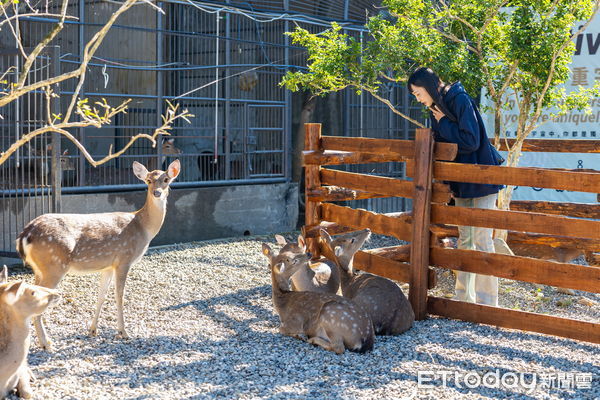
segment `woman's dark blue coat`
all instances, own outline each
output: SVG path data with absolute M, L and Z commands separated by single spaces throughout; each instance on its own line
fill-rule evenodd
M 458 154 L 454 161 L 461 163 L 488 165 L 499 165 L 502 161 L 501 157 L 489 141 L 482 118 L 473 101 L 459 81 L 451 85 L 442 95 L 446 108 L 454 115 L 442 117 L 439 122 L 431 115 L 432 130 L 436 141 L 454 143 L 458 144 Z M 470 198 L 481 197 L 496 193 L 504 186 L 495 185 L 455 182 L 448 182 L 455 197 L 464 198 Z

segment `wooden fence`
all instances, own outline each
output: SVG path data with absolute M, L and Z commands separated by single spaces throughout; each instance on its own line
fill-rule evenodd
M 600 193 L 600 170 L 567 170 L 463 164 L 451 162 L 457 154 L 456 144 L 435 143 L 428 129 L 417 129 L 415 141 L 401 140 L 321 136 L 321 124 L 306 124 L 304 160 L 306 181 L 306 221 L 303 229 L 310 251 L 316 256 L 320 254 L 319 228 L 323 227 L 333 234 L 368 228 L 375 233 L 392 236 L 411 244 L 358 252 L 355 261 L 356 268 L 409 284 L 409 298 L 417 319 L 424 319 L 428 314 L 600 343 L 600 324 L 596 323 L 464 302 L 428 295 L 428 290 L 436 286 L 435 274 L 431 266 L 478 273 L 516 280 L 600 293 L 600 267 L 581 265 L 469 250 L 449 249 L 436 245 L 440 237 L 457 235 L 457 225 L 476 226 L 509 230 L 508 243 L 523 243 L 552 248 L 576 248 L 588 253 L 600 251 L 600 220 L 600 205 L 530 201 L 512 202 L 510 210 L 493 210 L 447 206 L 451 196 L 450 188 L 442 181 L 453 181 L 538 187 L 596 193 Z M 413 211 L 388 214 L 380 214 L 338 205 L 330 202 L 393 196 L 413 199 Z M 353 173 L 323 168 L 328 165 L 378 163 L 391 161 L 406 162 L 407 174 L 413 181 Z M 523 151 L 600 152 L 600 141 L 527 140 Z

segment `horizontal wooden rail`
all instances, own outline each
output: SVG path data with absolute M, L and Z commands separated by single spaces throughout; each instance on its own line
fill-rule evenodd
M 411 267 L 410 264 L 397 261 L 391 259 L 366 252 L 358 252 L 355 256 L 354 261 L 354 265 L 356 269 L 385 277 L 400 282 L 410 282 Z M 437 283 L 437 277 L 434 270 L 430 268 L 428 271 L 428 288 L 431 289 L 435 287 Z
M 516 167 L 494 166 L 454 163 L 436 161 L 434 165 L 434 179 L 446 181 L 497 184 L 521 186 L 528 186 L 575 191 L 580 192 L 600 193 L 600 172 L 577 172 L 577 170 L 561 170 L 525 167 Z M 407 176 L 409 172 L 407 167 Z
M 307 201 L 318 202 L 352 201 L 364 199 L 381 198 L 400 197 L 402 196 L 361 191 L 343 187 L 327 185 L 316 188 L 306 192 Z M 448 203 L 450 195 L 448 185 L 438 183 L 434 183 L 434 190 L 432 194 L 432 202 L 437 203 Z
M 327 136 L 322 136 L 321 145 L 323 150 L 331 150 L 383 154 L 392 154 L 406 158 L 413 158 L 415 151 L 415 142 L 412 140 L 388 139 L 351 137 Z M 439 160 L 445 160 L 449 161 L 454 160 L 457 154 L 457 145 L 450 143 L 442 143 L 440 142 L 435 144 L 434 151 L 434 159 Z
M 354 164 L 380 163 L 387 162 L 405 162 L 408 158 L 395 154 L 384 154 L 370 153 L 354 152 L 334 151 L 330 150 L 324 151 L 312 150 L 303 151 L 303 163 L 305 166 L 314 165 L 320 165 L 324 166 L 329 165 Z
M 510 206 L 510 210 L 514 211 L 531 212 L 553 214 L 581 218 L 585 218 L 600 219 L 600 204 L 575 203 L 561 202 L 537 201 L 511 201 Z
M 321 216 L 322 220 L 336 223 L 357 229 L 361 229 L 368 228 L 375 233 L 393 236 L 401 240 L 410 241 L 412 229 L 412 217 L 410 213 L 402 213 L 396 217 L 392 217 L 363 210 L 359 210 L 327 203 L 321 204 Z
M 410 262 L 410 244 L 405 245 L 395 246 L 373 249 L 365 250 L 367 253 L 379 256 L 388 258 L 396 261 L 405 262 Z
M 584 140 L 574 139 L 570 140 L 554 139 L 526 139 L 523 143 L 522 151 L 527 152 L 545 152 L 576 153 L 600 153 L 600 140 Z M 507 151 L 506 141 L 510 147 L 514 146 L 515 139 L 503 139 L 501 142 L 500 150 Z M 491 140 L 492 144 L 494 141 L 492 138 Z
M 508 231 L 508 236 L 507 241 L 509 246 L 514 243 L 537 245 L 542 245 L 557 248 L 575 248 L 588 251 L 600 251 L 600 240 L 589 239 L 537 234 L 531 233 L 512 231 Z M 458 230 L 457 226 L 438 224 L 430 227 L 432 234 L 436 237 L 440 239 L 448 237 L 458 237 Z
M 355 228 L 349 227 L 339 224 L 332 222 L 322 221 L 316 225 L 304 225 L 302 228 L 302 235 L 306 238 L 315 238 L 320 236 L 320 229 L 322 228 L 327 230 L 330 235 L 340 234 L 355 231 L 361 228 Z
M 321 169 L 321 183 L 327 185 L 334 185 L 362 191 L 383 194 L 394 197 L 414 198 L 414 182 L 405 180 L 364 174 L 354 173 L 329 169 Z M 450 188 L 447 184 L 439 183 L 435 183 L 433 189 L 434 191 L 432 201 L 438 203 L 446 203 L 450 200 L 451 196 Z
M 432 314 L 444 317 L 508 328 L 547 334 L 595 343 L 600 343 L 600 324 L 528 312 L 463 302 L 430 296 L 427 303 L 427 311 Z
M 449 249 L 434 247 L 430 249 L 431 259 L 431 265 L 457 270 L 495 276 L 503 278 L 541 284 L 600 293 L 600 267 L 587 266 L 534 259 L 526 257 L 513 256 L 469 250 Z
M 320 202 L 349 201 L 364 199 L 390 197 L 389 195 L 362 191 L 338 186 L 326 185 L 306 192 L 307 201 Z
M 482 227 L 549 234 L 560 236 L 600 239 L 600 221 L 577 219 L 552 215 L 511 211 L 458 207 L 436 204 L 432 204 L 431 217 L 431 223 Z

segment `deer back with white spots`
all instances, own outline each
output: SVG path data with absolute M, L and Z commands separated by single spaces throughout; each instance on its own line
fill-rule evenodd
M 374 341 L 374 331 L 371 321 L 365 312 L 348 299 L 333 294 L 313 292 L 297 292 L 289 290 L 289 281 L 291 276 L 301 268 L 306 268 L 310 258 L 310 254 L 282 250 L 276 255 L 267 244 L 263 244 L 262 249 L 263 254 L 269 259 L 272 279 L 272 295 L 274 307 L 280 318 L 281 324 L 279 330 L 282 334 L 300 339 L 321 347 L 326 350 L 341 354 L 347 349 L 357 352 L 365 352 L 372 349 Z
M 337 235 L 334 240 L 325 229 L 321 229 L 320 234 L 324 241 L 325 250 L 334 260 L 340 268 L 341 278 L 341 288 L 343 296 L 351 299 L 365 310 L 373 322 L 375 333 L 385 335 L 397 335 L 409 329 L 414 321 L 414 313 L 410 303 L 397 284 L 387 278 L 367 273 L 358 274 L 354 271 L 353 264 L 354 257 L 356 253 L 370 237 L 371 233 L 368 229 Z
M 308 291 L 337 294 L 340 288 L 340 274 L 337 266 L 332 262 L 324 258 L 318 260 L 309 262 L 305 268 L 300 268 L 295 274 L 291 276 L 291 286 L 293 291 Z M 298 253 L 302 253 L 306 252 L 306 243 L 303 237 L 299 234 L 297 243 L 289 242 L 281 235 L 275 235 L 276 240 L 279 245 L 283 246 L 281 252 L 288 251 Z
M 101 272 L 98 301 L 96 311 L 90 326 L 89 334 L 95 336 L 99 314 L 111 281 L 115 279 L 115 295 L 117 307 L 118 337 L 127 338 L 123 315 L 123 297 L 126 278 L 130 267 L 141 258 L 146 251 L 150 242 L 160 230 L 164 220 L 170 184 L 180 174 L 180 160 L 175 160 L 168 167 L 166 171 L 156 170 L 149 172 L 141 163 L 133 162 L 133 171 L 136 177 L 146 183 L 148 187 L 145 204 L 140 210 L 133 212 L 118 212 L 87 214 L 44 214 L 31 221 L 17 238 L 16 247 L 23 261 L 34 270 L 36 284 L 49 288 L 55 288 L 67 273 L 86 273 Z M 41 347 L 49 351 L 50 345 L 42 319 L 39 315 L 33 320 Z
M 5 398 L 15 387 L 19 396 L 23 398 L 30 398 L 32 394 L 30 383 L 33 376 L 28 366 L 27 359 L 30 341 L 29 335 L 30 331 L 30 321 L 32 317 L 43 312 L 56 297 L 56 291 L 46 288 L 28 284 L 22 281 L 7 282 L 8 273 L 5 265 L 0 273 L 0 398 Z

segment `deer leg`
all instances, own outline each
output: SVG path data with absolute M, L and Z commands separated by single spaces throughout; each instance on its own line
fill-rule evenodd
M 39 341 L 40 347 L 44 350 L 48 352 L 52 352 L 52 341 L 48 337 L 45 326 L 43 320 L 42 315 L 36 315 L 33 319 L 36 332 Z M 35 284 L 41 286 L 52 289 L 56 288 L 62 278 L 62 275 L 58 277 L 52 276 L 41 276 L 36 274 L 35 279 Z
M 30 383 L 32 380 L 32 375 L 29 369 L 25 364 L 19 369 L 18 376 L 18 380 L 16 388 L 17 388 L 17 393 L 21 398 L 28 399 L 32 397 L 33 393 L 31 389 Z
M 102 307 L 104 302 L 114 274 L 114 268 L 106 268 L 101 274 L 100 282 L 99 286 L 98 299 L 96 310 L 90 326 L 88 334 L 91 336 L 96 336 L 97 332 L 97 326 L 100 313 Z
M 317 331 L 314 336 L 310 337 L 307 342 L 311 344 L 319 346 L 326 350 L 335 352 L 336 354 L 340 354 L 344 353 L 345 349 L 343 342 L 338 336 L 337 341 L 335 335 L 329 335 L 327 331 L 323 327 L 319 327 Z
M 292 329 L 291 329 L 286 325 L 282 323 L 279 329 L 279 332 L 284 335 L 292 337 L 298 339 L 302 340 L 306 340 L 306 335 L 302 332 L 298 332 L 298 330 Z
M 115 288 L 115 293 L 117 309 L 117 316 L 118 332 L 116 336 L 117 339 L 128 339 L 129 337 L 125 329 L 124 319 L 123 314 L 123 303 L 125 284 L 128 272 L 130 265 L 118 267 L 116 271 Z

